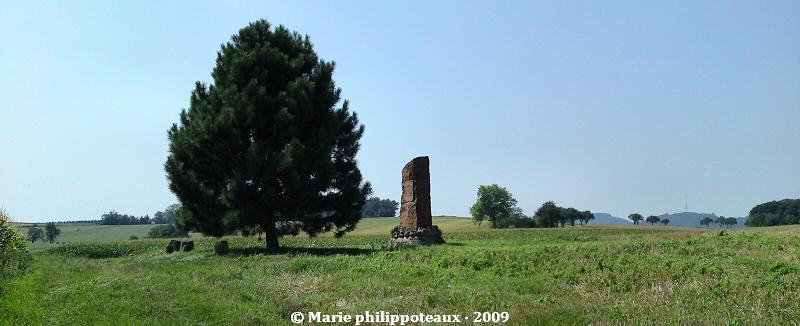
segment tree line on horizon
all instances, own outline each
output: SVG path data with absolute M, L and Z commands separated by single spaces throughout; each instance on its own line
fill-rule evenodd
M 157 211 L 151 219 L 149 215 L 138 217 L 132 215 L 122 214 L 112 210 L 102 215 L 99 221 L 99 224 L 104 225 L 133 225 L 156 224 L 174 224 L 175 219 L 181 208 L 181 204 L 172 204 L 163 211 Z
M 543 203 L 532 216 L 527 216 L 517 205 L 517 201 L 507 189 L 496 184 L 479 186 L 476 201 L 470 209 L 474 224 L 480 225 L 485 221 L 489 222 L 491 228 L 519 228 L 542 227 L 563 227 L 568 224 L 572 226 L 577 222 L 581 225 L 587 224 L 596 217 L 590 210 L 580 210 L 570 207 L 561 207 L 550 201 Z M 653 215 L 646 217 L 638 213 L 632 213 L 628 217 L 635 225 L 643 221 L 652 225 L 659 224 L 666 226 L 670 223 L 670 218 L 662 218 Z
M 664 224 L 665 227 L 670 223 L 670 219 L 665 217 L 663 218 L 653 215 L 651 215 L 645 218 L 644 216 L 638 213 L 633 213 L 628 216 L 629 220 L 633 221 L 633 223 L 638 225 L 640 221 L 644 220 L 647 223 L 654 225 L 658 223 Z
M 738 219 L 733 217 L 725 218 L 727 217 L 721 216 L 717 217 L 716 219 L 706 216 L 706 217 L 701 218 L 699 222 L 701 226 L 709 227 L 711 223 L 717 224 L 721 227 L 731 227 L 738 224 Z
M 519 228 L 542 227 L 563 227 L 567 224 L 574 226 L 577 221 L 582 226 L 595 218 L 589 210 L 582 211 L 571 207 L 567 208 L 557 206 L 553 201 L 546 201 L 531 217 L 525 215 L 521 208 L 517 206 L 517 201 L 507 189 L 496 184 L 479 186 L 476 201 L 470 209 L 474 224 L 480 225 L 487 220 L 491 228 Z
M 378 197 L 369 197 L 365 202 L 362 212 L 363 217 L 367 218 L 372 217 L 393 217 L 397 216 L 397 212 L 399 207 L 399 203 L 397 201 L 389 199 L 382 199 Z

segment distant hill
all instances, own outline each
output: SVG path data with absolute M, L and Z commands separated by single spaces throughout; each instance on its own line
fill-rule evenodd
M 613 216 L 607 213 L 593 213 L 595 220 L 590 221 L 590 225 L 593 224 L 634 224 L 630 220 Z
M 659 218 L 669 218 L 670 222 L 669 225 L 672 226 L 699 227 L 701 227 L 699 222 L 703 217 L 708 217 L 715 220 L 719 217 L 715 214 L 711 213 L 682 212 L 682 213 L 669 214 L 665 214 L 659 215 Z M 739 228 L 744 227 L 745 222 L 747 218 L 737 218 L 738 223 L 731 227 L 735 228 Z M 717 224 L 711 224 L 710 227 L 721 227 Z

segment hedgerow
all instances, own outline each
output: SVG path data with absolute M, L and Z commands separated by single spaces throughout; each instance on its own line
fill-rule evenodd
M 30 265 L 32 259 L 26 239 L 20 234 L 11 222 L 10 218 L 3 209 L 0 208 L 0 292 L 2 292 L 3 286 L 5 279 L 16 276 L 23 273 Z

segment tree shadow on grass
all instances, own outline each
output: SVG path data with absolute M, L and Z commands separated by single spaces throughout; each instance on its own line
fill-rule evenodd
M 379 251 L 381 249 L 336 247 L 306 248 L 308 247 L 283 247 L 277 252 L 269 252 L 266 248 L 252 247 L 247 248 L 230 248 L 228 255 L 233 257 L 259 255 L 285 255 L 292 256 L 307 255 L 320 256 L 343 255 L 351 256 L 368 255 Z

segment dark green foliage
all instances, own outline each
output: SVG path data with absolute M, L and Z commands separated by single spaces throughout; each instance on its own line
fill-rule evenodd
M 564 220 L 563 215 L 563 209 L 559 207 L 552 201 L 547 201 L 541 205 L 539 209 L 535 212 L 534 217 L 538 226 L 543 227 L 556 227 Z
M 722 216 L 721 216 L 714 222 L 720 225 L 722 227 L 731 227 L 734 225 L 738 224 L 738 220 L 734 217 L 726 218 Z
M 585 211 L 581 212 L 581 216 L 579 220 L 581 223 L 581 225 L 590 223 L 588 222 L 595 219 L 595 218 L 592 212 L 587 210 L 588 211 Z
M 701 226 L 706 226 L 708 227 L 711 223 L 715 222 L 713 221 L 715 220 L 709 217 L 705 217 L 701 219 L 699 223 L 700 223 Z
M 134 235 L 131 235 L 129 238 L 129 240 L 137 240 L 139 239 L 138 236 Z
M 653 215 L 646 217 L 646 222 L 651 224 L 651 226 L 656 224 L 660 222 L 660 218 L 656 216 L 651 216 Z
M 54 222 L 48 222 L 45 228 L 45 232 L 47 240 L 51 243 L 55 242 L 55 241 L 59 235 L 60 235 L 61 231 L 56 225 Z
M 28 240 L 32 243 L 33 243 L 38 240 L 43 239 L 44 239 L 45 235 L 43 230 L 41 228 L 35 227 L 32 227 L 28 228 Z
M 639 221 L 643 220 L 644 218 L 641 214 L 635 213 L 628 215 L 628 218 L 634 222 L 634 224 L 639 224 Z
M 477 200 L 470 210 L 474 223 L 480 225 L 483 221 L 488 220 L 492 228 L 497 228 L 500 220 L 506 219 L 512 217 L 518 210 L 516 205 L 517 201 L 507 189 L 496 184 L 479 186 L 477 194 Z
M 100 224 L 105 225 L 133 225 L 150 224 L 152 219 L 147 215 L 140 217 L 125 214 L 121 214 L 113 210 L 106 213 L 101 216 Z
M 267 21 L 259 20 L 242 29 L 219 51 L 212 75 L 215 84 L 209 85 L 197 82 L 191 96 L 189 109 L 181 111 L 180 121 L 169 130 L 170 151 L 165 166 L 171 189 L 184 205 L 175 222 L 180 226 L 215 236 L 221 236 L 248 227 L 258 226 L 265 232 L 268 249 L 278 250 L 277 223 L 290 222 L 299 230 L 311 235 L 333 231 L 337 237 L 353 230 L 360 219 L 365 200 L 371 191 L 369 184 L 363 181 L 355 159 L 364 130 L 355 113 L 350 112 L 348 101 L 341 102 L 341 92 L 332 79 L 335 64 L 319 59 L 309 39 L 280 26 L 273 29 Z
M 798 224 L 800 223 L 800 199 L 785 199 L 778 201 L 773 201 L 760 204 L 752 208 L 745 224 L 752 227 L 763 226 Z
M 723 227 L 726 223 L 726 218 L 723 216 L 719 216 L 712 222 L 717 224 Z
M 158 225 L 152 228 L 148 233 L 148 237 L 153 238 L 164 238 L 185 237 L 189 237 L 188 231 L 182 230 L 171 224 L 166 225 Z
M 561 222 L 560 220 L 562 226 L 567 222 L 569 222 L 571 226 L 574 226 L 576 220 L 580 220 L 583 216 L 581 212 L 574 208 L 569 207 L 571 208 L 562 208 L 562 217 Z
M 668 218 L 662 218 L 661 220 L 660 218 L 660 223 L 664 224 L 664 226 L 666 226 L 670 223 L 670 219 Z
M 174 224 L 176 219 L 177 215 L 181 208 L 181 204 L 172 204 L 166 208 L 163 212 L 159 211 L 154 214 L 153 221 L 154 224 Z
M 525 215 L 521 209 L 516 206 L 509 216 L 505 218 L 499 219 L 496 226 L 498 228 L 531 228 L 536 227 L 535 220 Z
M 20 235 L 10 222 L 4 220 L 0 220 L 0 249 L 11 251 L 25 251 L 29 248 L 25 239 L 25 238 Z
M 23 273 L 28 267 L 32 261 L 28 245 L 25 238 L 21 235 L 11 223 L 10 219 L 2 209 L 0 209 L 0 293 L 2 293 L 6 278 L 12 277 Z
M 363 210 L 363 217 L 392 217 L 396 216 L 398 210 L 399 204 L 398 202 L 393 200 L 387 199 L 381 199 L 377 197 L 372 197 L 366 200 Z

